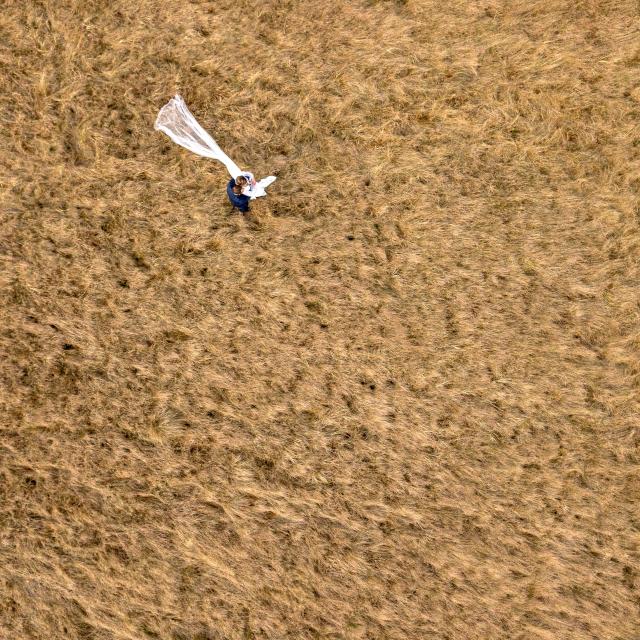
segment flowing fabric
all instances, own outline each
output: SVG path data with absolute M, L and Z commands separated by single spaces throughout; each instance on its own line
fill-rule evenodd
M 211 158 L 222 162 L 234 179 L 240 176 L 247 177 L 248 185 L 243 189 L 243 193 L 252 199 L 266 195 L 265 188 L 276 180 L 276 176 L 269 176 L 259 181 L 255 180 L 253 174 L 241 171 L 238 165 L 227 156 L 215 141 L 201 126 L 189 110 L 181 96 L 177 95 L 160 109 L 153 128 L 166 134 L 177 144 L 201 156 Z

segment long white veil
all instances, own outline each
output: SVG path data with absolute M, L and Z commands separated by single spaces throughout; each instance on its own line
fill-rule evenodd
M 226 155 L 215 141 L 200 125 L 187 107 L 181 95 L 177 95 L 164 106 L 160 110 L 155 122 L 154 128 L 165 133 L 177 144 L 201 156 L 214 159 L 223 163 L 233 178 L 243 175 L 248 178 L 248 185 L 243 192 L 253 198 L 266 195 L 265 188 L 276 180 L 276 176 L 269 176 L 257 182 L 251 173 L 241 171 L 237 164 Z

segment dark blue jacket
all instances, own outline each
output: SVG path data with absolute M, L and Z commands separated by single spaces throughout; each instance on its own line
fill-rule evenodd
M 238 208 L 243 213 L 248 211 L 249 207 L 250 197 L 242 194 L 236 194 L 232 191 L 235 184 L 235 179 L 232 178 L 228 183 L 226 189 L 228 197 L 230 201 L 233 206 Z

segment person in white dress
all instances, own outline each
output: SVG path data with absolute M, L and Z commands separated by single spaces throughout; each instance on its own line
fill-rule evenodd
M 252 200 L 256 198 L 266 196 L 266 188 L 276 180 L 276 176 L 269 176 L 257 181 L 251 172 L 240 170 L 239 166 L 226 155 L 212 137 L 204 130 L 191 113 L 180 95 L 176 96 L 160 109 L 153 128 L 166 134 L 176 143 L 199 155 L 218 160 L 224 164 L 237 185 L 241 186 L 243 195 Z M 229 184 L 226 189 L 230 199 L 229 190 Z

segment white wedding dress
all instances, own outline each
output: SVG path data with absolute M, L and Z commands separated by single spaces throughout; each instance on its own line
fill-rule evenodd
M 215 141 L 201 126 L 190 112 L 181 96 L 177 95 L 164 106 L 160 110 L 155 122 L 154 128 L 165 133 L 176 143 L 198 155 L 218 160 L 224 164 L 232 177 L 245 176 L 249 182 L 242 192 L 252 199 L 266 195 L 265 189 L 276 180 L 276 176 L 269 176 L 257 182 L 251 172 L 241 171 L 237 164 L 226 155 Z

